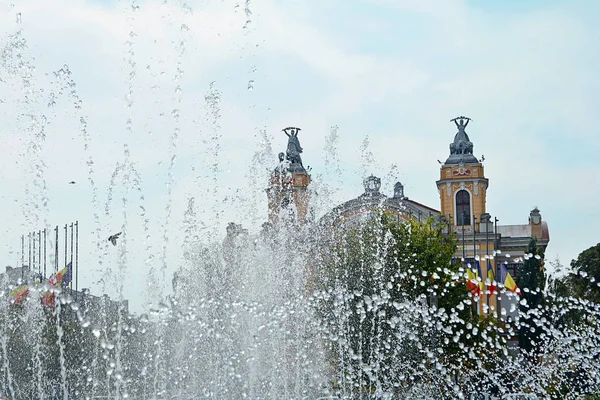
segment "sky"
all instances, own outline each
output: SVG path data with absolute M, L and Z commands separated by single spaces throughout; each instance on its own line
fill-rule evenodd
M 311 167 L 317 215 L 363 192 L 362 179 L 371 173 L 382 178 L 382 192 L 392 194 L 394 181 L 402 181 L 407 197 L 434 208 L 440 208 L 435 182 L 456 130 L 450 119 L 463 114 L 473 119 L 467 130 L 477 156 L 485 155 L 485 172 L 489 180 L 487 211 L 502 224 L 526 224 L 530 210 L 537 206 L 549 226 L 551 240 L 545 257 L 567 264 L 582 251 L 599 242 L 600 150 L 599 81 L 600 3 L 594 1 L 334 0 L 192 0 L 186 1 L 0 0 L 0 211 L 4 223 L 0 230 L 0 263 L 14 266 L 20 264 L 22 234 L 60 225 L 60 265 L 64 265 L 64 224 L 79 222 L 79 286 L 129 299 L 132 310 L 140 310 L 152 299 L 148 287 L 157 283 L 167 292 L 171 275 L 182 263 L 182 243 L 187 239 L 222 240 L 227 222 L 238 222 L 255 233 L 267 217 L 265 191 L 268 175 L 288 140 L 280 130 L 288 126 L 299 126 L 304 165 Z M 105 238 L 123 230 L 120 246 L 112 247 Z M 55 245 L 49 239 L 47 253 Z

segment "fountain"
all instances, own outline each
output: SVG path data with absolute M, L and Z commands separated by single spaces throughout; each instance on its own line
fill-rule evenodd
M 522 294 L 472 275 L 475 265 L 452 261 L 455 241 L 441 218 L 393 219 L 383 206 L 399 214 L 410 205 L 399 182 L 391 199 L 380 194 L 381 179 L 367 177 L 365 198 L 371 207 L 359 223 L 333 223 L 331 179 L 341 181 L 337 128 L 333 128 L 326 141 L 325 178 L 304 165 L 314 154 L 301 155 L 304 130 L 291 126 L 276 138 L 261 128 L 255 129 L 255 152 L 243 151 L 248 141 L 225 111 L 224 103 L 239 95 L 243 102 L 254 102 L 208 77 L 202 101 L 187 95 L 198 82 L 186 79 L 197 66 L 187 55 L 196 31 L 215 16 L 237 15 L 232 20 L 242 33 L 233 51 L 252 61 L 252 11 L 250 1 L 229 10 L 219 1 L 194 9 L 187 3 L 152 5 L 134 1 L 121 5 L 128 24 L 115 30 L 125 49 L 124 91 L 117 102 L 103 104 L 87 97 L 86 82 L 73 66 L 63 65 L 41 72 L 29 44 L 27 20 L 33 13 L 30 3 L 9 7 L 17 22 L 0 40 L 0 85 L 2 105 L 0 140 L 18 139 L 7 155 L 26 188 L 9 199 L 11 229 L 42 232 L 32 261 L 18 279 L 4 273 L 4 295 L 0 307 L 0 391 L 9 398 L 64 399 L 316 399 L 469 398 L 523 392 L 549 398 L 598 393 L 600 377 L 600 307 L 594 300 L 572 297 L 551 280 L 543 287 L 523 287 Z M 56 219 L 75 217 L 81 253 L 81 283 L 93 287 L 84 291 L 65 284 L 69 255 L 57 247 L 70 243 L 50 234 Z M 512 301 L 510 310 L 477 312 L 484 291 L 499 290 Z M 139 14 L 156 11 L 164 37 L 141 26 Z M 242 78 L 244 95 L 257 91 L 254 64 Z M 148 58 L 143 49 L 162 39 L 171 53 Z M 64 156 L 68 161 L 52 156 L 71 140 L 78 156 Z M 373 159 L 366 139 L 362 151 L 366 171 Z M 577 277 L 595 291 L 595 277 L 582 273 Z M 531 252 L 523 260 L 532 264 L 544 258 Z M 106 144 L 104 128 L 119 130 Z M 103 114 L 100 110 L 117 106 L 125 111 Z M 272 146 L 286 151 L 275 157 Z M 495 250 L 481 259 L 499 257 Z M 522 349 L 511 347 L 519 337 Z M 253 106 L 237 109 L 241 116 Z M 105 239 L 121 231 L 116 241 Z

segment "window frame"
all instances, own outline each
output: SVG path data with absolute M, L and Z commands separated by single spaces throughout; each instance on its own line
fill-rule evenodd
M 472 219 L 473 214 L 472 209 L 473 204 L 472 199 L 472 195 L 470 191 L 466 189 L 460 189 L 454 193 L 454 202 L 455 216 L 456 226 L 471 226 L 473 218 Z M 468 204 L 461 204 L 461 212 L 466 206 L 468 212 L 467 219 L 468 223 L 466 225 L 463 220 L 462 213 L 463 212 L 459 213 L 459 209 L 458 196 L 460 192 L 464 192 L 468 194 Z

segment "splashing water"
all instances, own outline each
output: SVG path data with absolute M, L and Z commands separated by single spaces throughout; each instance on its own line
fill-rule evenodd
M 521 296 L 498 284 L 500 302 L 484 304 L 492 286 L 479 278 L 475 295 L 464 289 L 470 280 L 464 264 L 451 264 L 453 237 L 443 235 L 435 220 L 395 222 L 375 212 L 359 226 L 349 223 L 336 228 L 316 217 L 328 211 L 343 183 L 339 127 L 333 127 L 325 140 L 325 176 L 317 176 L 308 196 L 314 199 L 307 224 L 299 224 L 282 211 L 279 224 L 259 224 L 261 212 L 267 213 L 263 189 L 276 165 L 270 133 L 254 126 L 255 150 L 247 160 L 239 152 L 252 134 L 229 135 L 233 95 L 225 83 L 211 78 L 201 84 L 185 79 L 199 68 L 187 55 L 201 26 L 194 18 L 223 5 L 221 1 L 196 10 L 187 3 L 157 7 L 164 32 L 149 39 L 140 34 L 140 19 L 147 7 L 132 0 L 125 10 L 128 20 L 124 36 L 125 88 L 116 107 L 126 109 L 104 117 L 121 121 L 114 125 L 100 125 L 93 111 L 104 108 L 76 85 L 78 71 L 68 64 L 51 70 L 50 81 L 36 73 L 35 60 L 27 48 L 27 19 L 16 13 L 17 32 L 8 34 L 0 58 L 0 84 L 14 113 L 3 115 L 2 139 L 15 130 L 24 135 L 12 154 L 25 182 L 22 198 L 13 199 L 20 211 L 10 225 L 30 230 L 77 211 L 92 228 L 81 240 L 88 249 L 85 276 L 105 296 L 74 298 L 72 289 L 30 280 L 27 300 L 16 305 L 12 293 L 22 282 L 4 281 L 0 312 L 0 392 L 14 398 L 256 399 L 461 398 L 483 394 L 497 396 L 519 392 L 550 398 L 598 393 L 600 378 L 600 306 L 593 300 L 561 294 L 549 279 L 544 287 L 524 287 Z M 251 76 L 235 82 L 240 98 L 262 91 L 251 48 L 253 20 L 252 3 L 246 0 L 226 12 L 242 18 L 235 20 L 244 40 L 237 52 L 249 53 Z M 52 179 L 81 172 L 88 185 L 79 192 L 68 192 Z M 367 177 L 376 160 L 367 137 L 360 148 L 362 174 Z M 71 141 L 84 158 L 50 162 L 51 155 Z M 145 58 L 142 50 L 166 40 L 171 53 Z M 591 288 L 600 288 L 599 278 L 580 270 L 575 276 Z M 140 311 L 129 312 L 125 298 L 146 298 Z M 517 262 L 542 262 L 544 255 L 525 253 Z M 122 231 L 116 250 L 102 235 Z M 107 126 L 119 131 L 112 144 L 102 139 Z M 250 231 L 226 220 L 231 216 L 250 223 Z M 196 85 L 207 90 L 198 100 L 190 97 Z M 495 251 L 478 257 L 488 262 L 501 254 Z M 393 165 L 387 181 L 396 181 L 399 168 Z M 144 74 L 151 75 L 151 89 L 140 83 Z M 41 301 L 48 293 L 55 297 L 50 307 Z M 178 186 L 185 170 L 192 179 Z M 238 175 L 225 183 L 223 179 L 230 171 Z M 103 213 L 99 211 L 102 193 L 106 196 Z M 160 169 L 155 166 L 153 151 L 161 161 Z M 50 249 L 59 244 L 50 238 Z

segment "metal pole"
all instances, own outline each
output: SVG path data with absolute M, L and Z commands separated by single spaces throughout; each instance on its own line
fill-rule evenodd
M 31 232 L 29 232 L 28 235 L 28 253 L 29 251 L 28 266 L 29 270 L 31 270 Z
M 474 214 L 472 218 L 473 236 L 473 264 L 477 266 L 478 274 L 480 270 L 483 276 L 483 271 L 481 269 L 481 265 L 480 261 L 476 260 L 476 253 L 477 255 L 476 248 L 476 219 L 477 219 L 475 215 Z M 482 276 L 479 278 L 484 282 L 485 282 L 484 277 Z M 481 294 L 480 297 L 479 304 L 481 304 L 481 298 L 483 294 Z
M 75 263 L 76 267 L 75 272 L 75 290 L 76 298 L 77 300 L 78 292 L 78 221 L 76 221 L 75 226 L 75 255 Z
M 489 270 L 490 266 L 489 248 L 489 244 L 488 240 L 489 236 L 488 224 L 487 219 L 485 223 L 486 235 L 486 271 Z M 489 296 L 488 298 L 488 308 L 489 306 Z M 498 287 L 496 285 L 496 292 L 497 292 Z M 496 297 L 498 297 L 497 294 L 498 293 L 496 293 Z
M 497 224 L 499 220 L 495 217 L 494 223 L 495 237 L 495 246 L 496 250 L 498 249 L 499 245 L 499 241 L 497 227 L 498 227 Z
M 59 260 L 59 239 L 58 224 L 55 228 L 55 268 L 54 270 L 55 274 L 58 270 Z
M 54 268 L 55 266 L 54 272 L 57 272 L 59 263 L 59 241 L 58 224 L 55 228 L 55 263 Z
M 38 232 L 38 250 L 39 254 L 38 263 L 38 272 L 41 276 L 42 270 L 42 234 L 40 229 Z
M 498 250 L 500 241 L 498 237 L 498 220 L 495 216 L 494 221 L 494 250 Z M 500 326 L 501 314 L 501 295 L 498 287 L 496 297 L 496 305 L 498 316 L 498 326 Z M 496 273 L 496 277 L 500 276 L 499 273 L 499 265 L 497 260 L 494 256 L 494 262 Z
M 71 236 L 70 251 L 70 255 L 71 273 L 71 277 L 70 288 L 72 291 L 72 285 L 73 287 L 72 281 L 73 281 L 72 277 L 73 273 L 73 243 L 74 229 L 74 225 L 72 222 L 70 226 L 71 230 Z
M 47 270 L 46 266 L 47 262 L 47 228 L 45 228 L 44 231 L 44 279 L 46 278 Z
M 21 246 L 21 262 L 22 280 L 24 277 L 24 245 L 25 241 L 24 239 L 24 235 L 21 236 L 22 241 Z
M 68 226 L 66 223 L 64 227 L 65 235 L 65 254 L 64 263 L 66 267 L 68 256 Z
M 464 223 L 466 215 L 466 212 L 463 211 L 462 216 L 461 226 L 462 230 L 462 253 L 463 263 L 465 263 L 465 234 Z
M 36 253 L 35 244 L 35 232 L 31 232 L 32 254 L 32 261 L 30 265 L 30 270 L 32 274 L 35 268 L 36 261 L 35 260 Z
M 477 219 L 474 215 L 473 218 L 473 251 L 474 249 L 473 258 L 475 262 L 476 260 L 476 219 Z

